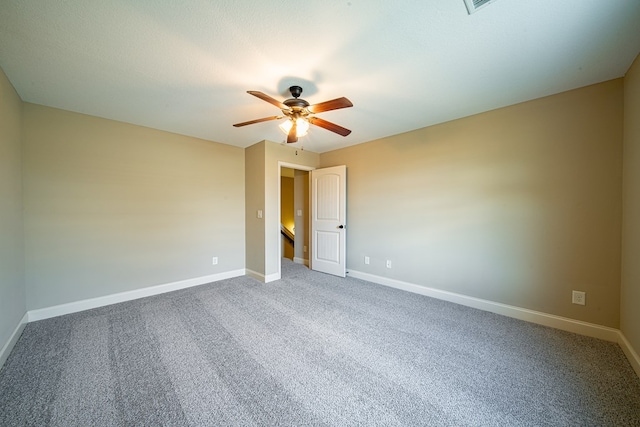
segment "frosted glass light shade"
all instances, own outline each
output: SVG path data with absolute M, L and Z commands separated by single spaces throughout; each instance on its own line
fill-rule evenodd
M 309 127 L 309 123 L 302 118 L 296 119 L 297 127 L 296 131 L 297 137 L 301 137 L 307 134 Z M 293 120 L 286 120 L 285 122 L 279 125 L 279 127 L 284 133 L 288 135 L 291 128 L 293 124 Z

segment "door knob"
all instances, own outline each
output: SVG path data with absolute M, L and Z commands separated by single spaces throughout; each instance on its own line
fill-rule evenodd
M 339 225 L 338 227 L 339 229 L 343 229 L 346 227 L 343 225 Z

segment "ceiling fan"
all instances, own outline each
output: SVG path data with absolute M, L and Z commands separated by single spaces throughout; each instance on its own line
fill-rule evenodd
M 309 123 L 323 128 L 343 136 L 349 135 L 352 131 L 333 123 L 312 115 L 327 111 L 345 108 L 354 106 L 347 98 L 343 97 L 312 105 L 303 99 L 299 98 L 303 89 L 299 86 L 291 86 L 289 90 L 293 98 L 281 102 L 259 91 L 248 91 L 246 92 L 274 105 L 282 110 L 283 115 L 267 117 L 240 123 L 234 124 L 234 128 L 262 122 L 281 119 L 288 116 L 288 121 L 279 126 L 287 135 L 287 143 L 292 143 L 297 142 L 298 138 L 306 133 Z

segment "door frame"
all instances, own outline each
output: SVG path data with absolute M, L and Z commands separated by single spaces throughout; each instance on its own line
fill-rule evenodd
M 282 171 L 280 170 L 284 167 L 296 170 L 300 170 L 309 172 L 318 168 L 314 167 L 308 166 L 281 161 L 278 161 L 278 166 L 277 170 L 278 174 L 278 197 L 277 204 L 278 234 L 280 234 L 281 205 L 282 201 L 281 200 L 281 178 Z M 277 274 L 279 280 L 282 276 L 281 274 L 282 266 L 282 258 L 280 255 L 280 260 L 278 263 L 278 267 Z M 282 240 L 280 237 L 278 240 L 278 254 L 282 254 Z M 311 259 L 311 254 L 312 246 L 311 239 L 308 249 L 309 259 Z M 306 210 L 310 209 L 309 205 Z M 310 240 L 312 236 L 309 236 Z

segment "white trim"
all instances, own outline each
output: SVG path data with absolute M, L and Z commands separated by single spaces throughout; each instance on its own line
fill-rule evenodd
M 281 274 L 279 272 L 268 275 L 265 276 L 265 275 L 254 271 L 249 269 L 246 270 L 246 275 L 247 275 L 255 279 L 264 283 L 268 283 L 272 281 L 278 280 L 281 278 Z
M 418 285 L 358 271 L 349 270 L 349 276 L 375 283 L 415 293 L 439 299 L 498 314 L 583 335 L 619 343 L 621 332 L 617 329 L 581 321 L 500 303 Z
M 281 190 L 281 179 L 282 173 L 281 168 L 283 167 L 291 169 L 305 171 L 309 172 L 316 169 L 315 167 L 297 164 L 281 161 L 279 160 L 277 169 L 278 173 L 278 177 L 277 181 L 278 185 L 277 206 L 277 215 L 278 223 L 281 223 Z M 268 277 L 274 277 L 277 273 L 277 279 L 266 280 L 265 283 L 267 283 L 273 280 L 279 280 L 281 277 L 281 260 L 278 264 L 278 272 Z M 278 253 L 281 257 L 283 253 L 282 243 L 282 239 L 278 239 Z M 265 222 L 265 235 L 267 227 Z M 270 249 L 265 247 L 265 251 Z
M 622 332 L 620 330 L 619 335 L 618 345 L 619 344 L 630 363 L 636 373 L 640 378 L 640 357 L 636 351 L 633 348 Z
M 291 169 L 306 171 L 309 171 L 317 169 L 313 166 L 309 166 L 303 165 L 287 162 L 282 161 L 278 161 L 278 165 L 281 167 L 285 167 Z
M 307 259 L 296 257 L 294 257 L 293 260 L 293 262 L 298 264 L 302 264 L 308 267 L 309 265 L 309 260 Z
M 73 302 L 35 310 L 31 310 L 27 312 L 29 322 L 40 320 L 77 312 L 123 302 L 196 286 L 235 277 L 244 276 L 246 273 L 245 269 L 241 269 L 231 271 L 164 284 L 98 297 Z
M 28 322 L 28 313 L 25 313 L 7 342 L 5 344 L 0 352 L 0 367 L 1 369 L 22 333 Z
M 276 273 L 275 273 L 265 276 L 265 278 L 264 282 L 267 283 L 281 279 L 281 274 L 282 273 L 278 272 Z
M 246 275 L 247 275 L 259 281 L 264 283 L 265 281 L 265 276 L 262 274 L 252 270 L 248 269 L 246 269 Z
M 350 270 L 348 276 L 383 285 L 467 306 L 542 325 L 618 343 L 629 361 L 636 374 L 640 377 L 640 357 L 620 330 L 526 309 L 427 287 L 358 271 Z M 28 322 L 40 320 L 145 297 L 201 285 L 225 279 L 247 275 L 265 283 L 280 279 L 279 274 L 266 276 L 248 269 L 241 269 L 232 271 L 129 291 L 60 305 L 42 309 L 32 310 L 24 314 L 11 336 L 0 351 L 0 369 L 4 364 Z M 294 262 L 305 264 L 309 261 L 295 257 Z

